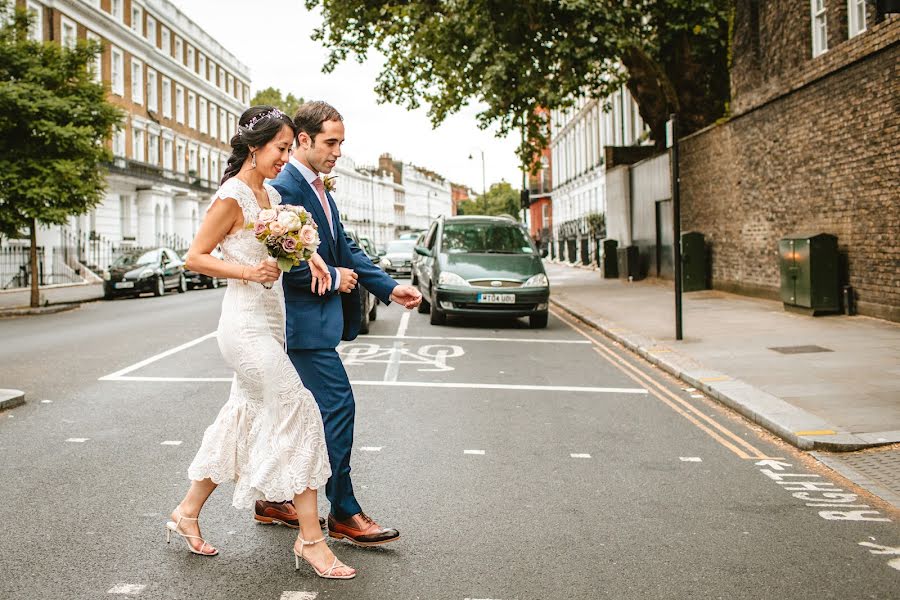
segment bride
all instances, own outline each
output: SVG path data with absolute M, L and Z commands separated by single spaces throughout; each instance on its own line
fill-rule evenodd
M 324 542 L 317 513 L 317 489 L 325 485 L 331 474 L 320 412 L 312 394 L 304 386 L 284 350 L 284 301 L 281 285 L 263 286 L 279 280 L 280 271 L 247 225 L 254 222 L 260 210 L 280 204 L 280 195 L 263 180 L 275 177 L 289 159 L 295 132 L 291 118 L 272 106 L 255 106 L 242 113 L 237 132 L 231 140 L 232 152 L 220 186 L 188 253 L 187 268 L 211 276 L 229 279 L 217 332 L 219 346 L 226 363 L 235 371 L 229 399 L 205 433 L 199 451 L 187 471 L 192 485 L 166 525 L 167 543 L 173 533 L 183 538 L 192 553 L 212 557 L 219 552 L 201 536 L 198 519 L 202 506 L 220 482 L 236 481 L 232 504 L 239 508 L 250 508 L 256 500 L 293 501 L 299 517 L 300 531 L 293 547 L 296 569 L 303 557 L 322 578 L 351 579 L 357 572 L 339 561 Z M 309 264 L 320 294 L 331 288 L 331 279 L 324 261 L 315 253 Z M 221 260 L 209 254 L 219 244 L 225 257 Z

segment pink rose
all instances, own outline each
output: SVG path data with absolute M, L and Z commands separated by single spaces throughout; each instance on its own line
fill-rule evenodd
M 268 223 L 273 221 L 277 219 L 278 214 L 276 210 L 271 208 L 269 209 L 262 209 L 259 213 L 257 220 L 263 223 Z
M 310 225 L 304 225 L 299 231 L 299 235 L 301 244 L 306 247 L 315 247 L 318 243 L 318 235 L 316 229 Z
M 257 221 L 254 227 L 254 235 L 259 235 L 266 231 L 267 224 L 262 222 Z
M 295 251 L 297 247 L 297 242 L 293 237 L 287 236 L 281 241 L 281 245 L 283 249 L 287 252 L 291 253 Z
M 272 234 L 276 236 L 280 236 L 286 233 L 288 229 L 276 221 L 269 223 L 269 229 Z

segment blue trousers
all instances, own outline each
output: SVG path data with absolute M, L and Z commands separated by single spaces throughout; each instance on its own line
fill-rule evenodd
M 331 506 L 331 512 L 337 519 L 344 519 L 362 511 L 354 495 L 350 474 L 350 463 L 355 417 L 355 401 L 348 377 L 336 349 L 317 349 L 313 350 L 289 350 L 288 354 L 305 387 L 311 391 L 317 401 L 323 421 L 328 454 L 333 474 L 326 485 L 326 494 Z

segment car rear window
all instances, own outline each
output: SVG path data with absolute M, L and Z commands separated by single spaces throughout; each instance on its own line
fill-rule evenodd
M 397 253 L 412 252 L 415 246 L 415 239 L 411 240 L 397 240 L 389 242 L 386 249 L 387 253 Z
M 512 224 L 484 223 L 446 223 L 443 230 L 442 247 L 443 252 L 450 253 L 490 253 L 513 254 L 531 254 L 535 252 L 530 240 L 518 226 Z

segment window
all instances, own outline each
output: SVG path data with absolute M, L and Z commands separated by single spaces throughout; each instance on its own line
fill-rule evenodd
M 157 46 L 157 36 L 156 21 L 153 17 L 148 14 L 146 17 L 146 37 L 152 45 Z
M 234 94 L 235 98 L 240 99 L 242 96 L 242 92 L 241 88 L 242 84 L 239 80 L 235 80 L 235 89 Z
M 171 81 L 167 78 L 163 76 L 161 89 L 162 95 L 162 109 L 163 117 L 168 118 L 172 118 L 172 96 Z
M 217 180 L 220 176 L 219 167 L 219 159 L 217 153 L 213 152 L 210 157 L 210 172 L 209 179 L 213 181 Z
M 227 135 L 232 136 L 236 131 L 236 119 L 234 115 L 228 114 L 228 126 Z
M 183 141 L 179 140 L 176 142 L 175 165 L 175 171 L 180 172 L 184 172 L 185 164 L 185 145 Z
M 132 159 L 136 161 L 143 162 L 145 158 L 144 145 L 144 131 L 141 129 L 133 128 L 132 133 Z
M 827 25 L 825 0 L 811 0 L 812 22 L 812 54 L 814 58 L 827 51 Z
M 219 109 L 219 125 L 220 141 L 227 143 L 229 140 L 228 136 L 227 123 L 227 118 L 226 113 L 224 109 Z
M 163 163 L 162 167 L 167 170 L 171 170 L 173 162 L 173 141 L 170 139 L 164 139 L 163 144 Z
M 225 83 L 224 71 L 225 70 L 218 66 L 216 76 L 215 85 L 220 88 L 223 88 Z
M 111 77 L 111 88 L 113 93 L 124 97 L 124 53 L 119 49 L 112 46 L 110 51 Z
M 147 108 L 151 111 L 158 111 L 158 99 L 157 76 L 156 71 L 148 68 L 147 71 Z
M 114 155 L 116 156 L 125 157 L 125 131 L 122 129 L 116 129 L 113 134 L 112 141 L 112 150 Z
M 167 54 L 171 54 L 171 45 L 170 32 L 168 28 L 162 26 L 160 29 L 160 49 Z
M 550 205 L 545 201 L 542 205 L 542 213 L 541 215 L 542 223 L 541 227 L 545 227 L 549 226 L 549 215 Z
M 206 60 L 206 56 L 202 54 L 198 54 L 198 61 L 197 72 L 201 77 L 205 77 L 207 72 Z
M 866 29 L 866 4 L 865 0 L 848 0 L 848 34 L 851 38 L 865 31 Z
M 142 104 L 144 92 L 143 87 L 143 67 L 142 62 L 136 59 L 132 59 L 131 64 L 131 75 L 132 101 L 137 104 Z
M 110 5 L 110 14 L 117 20 L 124 21 L 123 0 L 111 0 Z
M 193 172 L 195 176 L 197 176 L 198 160 L 198 154 L 197 145 L 191 144 L 188 151 L 188 170 Z
M 138 5 L 132 2 L 131 15 L 131 29 L 139 35 L 143 35 L 143 9 Z
M 77 31 L 76 24 L 72 21 L 65 17 L 61 17 L 61 42 L 63 46 L 70 48 L 75 48 L 77 41 Z
M 187 67 L 192 71 L 196 71 L 195 52 L 194 48 L 192 46 L 188 45 L 186 50 L 187 54 Z
M 201 97 L 199 100 L 199 131 L 202 133 L 208 133 L 208 108 L 206 99 Z
M 209 108 L 209 132 L 210 136 L 214 139 L 218 137 L 218 126 L 217 128 L 218 120 L 218 110 L 216 106 L 210 103 Z
M 197 129 L 197 112 L 196 95 L 192 92 L 188 92 L 187 113 L 188 111 L 188 126 L 193 129 Z
M 206 75 L 208 81 L 213 82 L 216 70 L 215 64 L 210 60 L 208 63 L 208 69 Z
M 159 136 L 156 134 L 148 132 L 148 145 L 147 162 L 152 165 L 158 166 L 159 162 Z
M 228 74 L 226 78 L 226 93 L 233 96 L 234 84 L 234 79 L 232 75 Z
M 93 77 L 96 82 L 102 82 L 102 49 L 94 58 L 92 66 Z M 101 42 L 100 36 L 92 32 L 89 31 L 85 34 L 88 40 L 99 43 Z
M 175 118 L 178 123 L 185 123 L 184 90 L 182 86 L 176 84 L 175 91 Z
M 248 104 L 249 102 L 248 95 L 249 97 L 249 86 L 245 85 L 243 87 L 243 96 L 242 100 L 244 104 Z
M 184 60 L 183 43 L 182 39 L 176 35 L 174 38 L 174 52 L 173 57 L 179 62 L 183 64 Z
M 27 8 L 27 12 L 34 17 L 33 18 L 29 31 L 29 38 L 35 41 L 43 41 L 43 10 L 41 5 L 32 2 L 28 2 L 26 6 Z
M 208 154 L 206 150 L 203 150 L 200 156 L 200 170 L 197 176 L 202 180 L 209 180 L 208 161 Z

